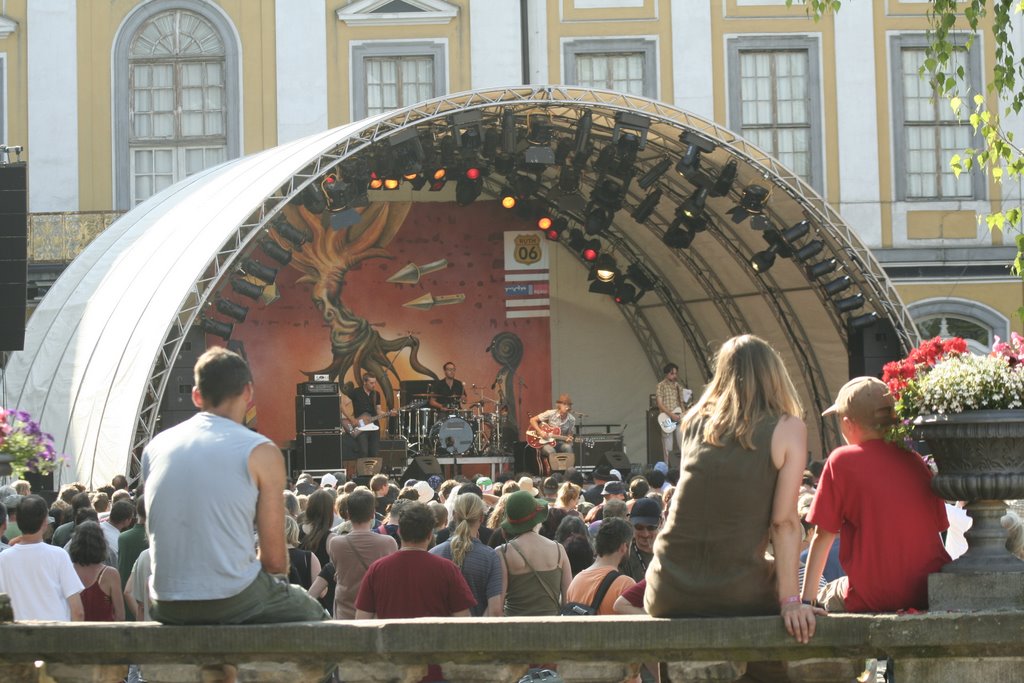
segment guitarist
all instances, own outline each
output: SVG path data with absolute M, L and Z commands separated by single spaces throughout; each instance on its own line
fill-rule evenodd
M 555 440 L 538 448 L 538 464 L 545 475 L 550 474 L 551 469 L 550 456 L 556 452 L 572 454 L 572 442 L 575 432 L 576 420 L 571 411 L 572 405 L 570 394 L 564 393 L 559 395 L 555 408 L 543 412 L 530 418 L 530 426 L 532 431 L 540 436 L 554 428 L 558 428 L 558 433 L 566 438 Z
M 663 369 L 664 379 L 657 384 L 656 391 L 656 398 L 658 409 L 678 423 L 692 393 L 689 389 L 683 387 L 678 380 L 678 366 L 674 363 L 667 363 Z M 663 460 L 670 466 L 678 466 L 678 462 L 670 462 L 670 454 L 678 461 L 680 446 L 680 432 L 678 428 L 662 435 L 663 447 Z
M 346 429 L 358 429 L 360 419 L 367 420 L 371 419 L 380 412 L 380 395 L 376 378 L 368 374 L 363 374 L 361 378 L 362 386 L 357 386 L 343 392 L 350 402 L 351 412 L 345 413 L 345 401 L 342 402 L 343 423 Z M 380 435 L 379 429 L 372 430 L 361 430 L 353 435 L 358 449 L 357 458 L 376 457 L 379 449 Z

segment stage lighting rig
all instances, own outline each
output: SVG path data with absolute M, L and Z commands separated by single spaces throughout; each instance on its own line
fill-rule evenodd
M 616 279 L 619 275 L 619 270 L 614 257 L 606 253 L 600 255 L 595 262 L 594 270 L 596 278 L 603 282 L 610 282 Z
M 570 165 L 566 165 L 561 168 L 558 179 L 558 189 L 564 193 L 574 193 L 578 191 L 580 187 L 580 183 L 582 174 L 580 170 Z
M 680 220 L 676 219 L 665 232 L 662 238 L 663 243 L 670 248 L 681 249 L 687 248 L 692 244 L 695 234 L 693 231 L 683 226 Z
M 638 288 L 644 292 L 649 291 L 654 289 L 656 285 L 656 279 L 646 268 L 638 262 L 633 262 L 627 268 L 626 275 Z
M 199 320 L 199 326 L 205 333 L 220 337 L 226 340 L 230 339 L 233 329 L 233 325 L 214 319 L 204 317 Z
M 838 311 L 842 313 L 847 313 L 861 308 L 865 302 L 864 294 L 858 293 L 849 297 L 836 301 L 835 304 Z
M 545 232 L 546 238 L 552 241 L 556 241 L 560 239 L 561 235 L 568 229 L 568 221 L 565 217 L 559 216 L 553 220 L 552 224 Z
M 640 177 L 637 182 L 639 187 L 646 190 L 657 182 L 671 166 L 671 161 L 668 157 L 664 157 L 660 160 Z
M 328 201 L 322 189 L 314 183 L 306 187 L 301 194 L 301 203 L 307 210 L 314 214 L 320 214 L 328 209 Z
M 818 279 L 835 271 L 839 265 L 835 258 L 830 258 L 807 267 L 807 272 L 809 279 Z
M 307 234 L 291 225 L 283 215 L 279 215 L 272 220 L 272 227 L 280 237 L 292 244 L 295 249 L 301 250 L 303 246 L 309 239 Z
M 466 110 L 454 113 L 449 117 L 451 133 L 456 147 L 463 152 L 474 152 L 480 148 L 483 140 L 482 121 L 482 113 L 478 110 Z
M 264 288 L 254 283 L 239 277 L 232 277 L 230 281 L 230 285 L 233 291 L 246 297 L 255 300 L 259 299 L 262 296 Z
M 616 290 L 614 295 L 614 299 L 617 304 L 624 305 L 635 304 L 642 297 L 645 292 L 637 290 L 635 286 L 625 281 L 621 281 L 616 284 Z
M 591 293 L 603 294 L 614 297 L 617 287 L 616 283 L 612 281 L 606 282 L 602 281 L 599 279 L 594 279 L 587 290 Z
M 697 218 L 704 212 L 708 191 L 704 188 L 698 188 L 686 199 L 680 207 L 680 210 L 685 218 L 692 220 Z
M 759 185 L 753 184 L 744 188 L 739 204 L 726 212 L 735 224 L 739 224 L 751 216 L 762 214 L 770 197 L 771 191 Z
M 652 192 L 645 197 L 636 207 L 632 213 L 633 219 L 639 223 L 643 223 L 647 221 L 653 213 L 659 202 L 662 196 L 662 190 L 656 187 Z
M 875 312 L 874 311 L 854 317 L 853 317 L 848 320 L 848 326 L 850 330 L 858 330 L 871 325 L 880 320 L 880 316 Z
M 831 297 L 836 295 L 852 287 L 854 281 L 847 275 L 843 275 L 825 284 L 823 288 L 827 295 Z
M 620 156 L 632 155 L 634 161 L 637 151 L 645 149 L 651 121 L 648 117 L 633 113 L 620 111 L 616 115 L 612 133 L 611 142 L 618 147 Z
M 824 244 L 819 240 L 814 240 L 796 250 L 794 255 L 797 260 L 804 262 L 820 253 L 824 249 Z
M 554 136 L 554 128 L 550 116 L 546 114 L 527 114 L 527 131 L 526 140 L 528 144 L 523 156 L 524 162 L 529 166 L 546 166 L 553 165 L 556 160 L 555 151 L 550 144 Z
M 392 164 L 398 175 L 419 174 L 423 169 L 425 154 L 417 129 L 410 127 L 401 130 L 388 138 L 391 150 Z
M 261 241 L 261 248 L 267 255 L 275 261 L 283 266 L 289 264 L 292 258 L 292 253 L 288 250 L 282 247 L 271 239 L 268 238 Z
M 684 153 L 675 166 L 676 172 L 688 178 L 697 174 L 700 169 L 701 158 L 702 154 L 711 153 L 716 149 L 715 143 L 702 135 L 693 131 L 687 131 L 681 134 L 680 139 L 687 146 Z
M 719 172 L 709 192 L 710 196 L 715 197 L 723 197 L 729 194 L 736 177 L 738 164 L 735 159 L 730 159 L 722 168 Z
M 774 264 L 776 259 L 776 255 L 786 258 L 791 258 L 793 255 L 792 247 L 785 240 L 782 233 L 775 230 L 769 230 L 762 233 L 762 237 L 769 244 L 768 249 L 754 254 L 749 263 L 751 267 L 756 273 L 761 274 L 768 271 Z
M 217 299 L 215 306 L 217 311 L 241 323 L 245 321 L 249 309 L 228 299 Z
M 588 109 L 580 117 L 577 122 L 574 138 L 574 152 L 576 156 L 589 157 L 592 147 L 590 144 L 590 139 L 593 121 L 592 112 Z
M 266 265 L 252 258 L 248 258 L 241 261 L 240 269 L 244 274 L 257 279 L 263 282 L 267 285 L 273 284 L 276 279 L 277 270 Z

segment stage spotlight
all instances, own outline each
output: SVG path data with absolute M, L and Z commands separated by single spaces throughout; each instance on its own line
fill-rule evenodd
M 640 223 L 646 222 L 653 213 L 661 198 L 662 192 L 661 188 L 656 188 L 639 203 L 631 214 L 634 220 Z
M 590 138 L 592 127 L 592 112 L 588 109 L 580 117 L 577 122 L 574 138 L 574 152 L 577 156 L 582 155 L 589 156 Z
M 862 307 L 866 301 L 862 293 L 858 293 L 852 296 L 836 301 L 835 303 L 837 310 L 843 313 L 850 312 Z
M 277 270 L 251 258 L 247 258 L 242 261 L 240 267 L 242 272 L 263 282 L 268 285 L 273 284 L 276 278 Z
M 239 277 L 235 277 L 230 279 L 230 284 L 233 291 L 244 296 L 254 300 L 258 299 L 262 296 L 264 288 L 254 283 Z
M 464 110 L 452 114 L 449 119 L 455 146 L 465 152 L 474 151 L 482 145 L 482 112 L 478 110 Z
M 776 257 L 774 246 L 766 250 L 754 254 L 749 263 L 751 267 L 756 273 L 761 274 L 768 271 L 774 265 Z
M 424 152 L 417 128 L 412 127 L 401 130 L 388 138 L 397 170 L 401 174 L 418 174 L 423 170 Z
M 606 282 L 596 279 L 589 285 L 588 291 L 591 293 L 603 294 L 611 296 L 615 294 L 617 287 L 614 282 Z
M 722 197 L 727 195 L 731 189 L 736 177 L 738 164 L 735 159 L 731 159 L 721 169 L 710 191 L 710 196 L 715 197 Z
M 645 190 L 658 181 L 671 166 L 671 161 L 668 157 L 664 157 L 641 176 L 637 182 L 638 186 Z
M 758 185 L 748 185 L 743 191 L 739 204 L 726 212 L 732 217 L 732 221 L 737 224 L 751 216 L 763 213 L 765 207 L 770 195 L 770 191 L 762 186 Z
M 610 227 L 613 219 L 613 213 L 608 209 L 602 206 L 598 206 L 591 203 L 585 219 L 584 227 L 588 235 L 597 235 L 602 233 Z
M 371 172 L 370 179 L 368 184 L 368 188 L 372 190 L 378 190 L 383 189 L 384 182 L 382 177 L 381 177 L 375 172 Z
M 680 207 L 681 215 L 691 220 L 701 215 L 704 210 L 708 191 L 703 188 L 699 188 L 688 197 Z
M 834 258 L 830 258 L 810 266 L 807 269 L 808 276 L 812 279 L 818 279 L 836 270 L 838 266 L 838 262 Z
M 686 150 L 675 166 L 676 172 L 683 176 L 690 177 L 694 175 L 699 171 L 702 154 L 714 152 L 716 145 L 711 140 L 693 131 L 686 131 L 680 137 L 681 141 L 688 146 Z
M 410 184 L 411 188 L 415 191 L 419 191 L 423 189 L 427 182 L 427 178 L 422 174 L 416 174 L 410 178 L 406 178 Z
M 605 174 L 610 172 L 614 169 L 615 163 L 615 148 L 611 145 L 605 145 L 598 154 L 598 157 L 594 164 L 595 170 L 600 174 Z
M 527 115 L 527 141 L 535 145 L 547 145 L 553 139 L 554 128 L 550 116 L 546 114 L 536 113 Z
M 834 296 L 839 293 L 844 291 L 853 285 L 852 279 L 847 275 L 843 275 L 838 278 L 827 283 L 822 287 L 828 296 Z
M 500 202 L 501 206 L 506 209 L 514 209 L 518 202 L 515 191 L 508 187 L 507 187 L 501 192 Z
M 301 249 L 308 240 L 307 234 L 291 225 L 284 216 L 280 215 L 274 219 L 272 225 L 273 229 L 284 239 L 291 243 L 297 249 Z
M 492 126 L 485 128 L 482 148 L 480 153 L 482 157 L 492 161 L 496 159 L 499 141 L 499 135 L 496 129 Z
M 562 166 L 566 164 L 568 157 L 572 152 L 574 147 L 573 142 L 565 138 L 559 138 L 556 144 L 555 151 L 555 164 Z
M 235 320 L 240 323 L 244 323 L 249 309 L 246 307 L 226 299 L 218 299 L 215 305 L 217 311 Z
M 555 152 L 550 146 L 544 145 L 534 145 L 527 148 L 524 152 L 524 162 L 528 165 L 534 165 L 547 166 L 555 164 Z
M 447 170 L 443 167 L 439 167 L 434 169 L 430 176 L 429 180 L 430 184 L 429 191 L 436 192 L 443 189 L 447 181 Z
M 800 261 L 805 261 L 819 254 L 823 250 L 824 244 L 819 240 L 814 240 L 797 250 L 795 253 L 796 258 Z
M 601 254 L 595 262 L 595 272 L 597 279 L 608 283 L 618 277 L 619 271 L 614 258 L 609 254 Z
M 344 182 L 334 173 L 329 173 L 324 178 L 320 185 L 328 204 L 327 208 L 333 211 L 338 211 L 344 209 L 347 204 L 346 194 L 348 189 L 348 184 Z
M 586 244 L 586 239 L 583 232 L 580 228 L 574 228 L 569 231 L 568 240 L 568 245 L 573 251 L 582 252 Z
M 271 239 L 266 239 L 261 242 L 261 249 L 275 261 L 282 265 L 288 265 L 292 258 L 292 253 L 279 245 Z
M 553 228 L 551 228 L 545 231 L 545 236 L 547 240 L 554 241 L 558 241 L 560 237 L 560 231 Z
M 783 238 L 788 242 L 792 243 L 807 235 L 810 229 L 810 223 L 806 220 L 802 220 L 789 228 L 783 232 Z
M 551 228 L 553 223 L 552 219 L 548 215 L 543 215 L 538 218 L 536 222 L 538 229 L 546 231 Z
M 572 166 L 563 166 L 559 174 L 558 183 L 558 189 L 565 193 L 573 193 L 578 191 L 580 186 L 581 174 L 580 170 Z
M 515 113 L 510 109 L 504 109 L 502 116 L 501 130 L 502 140 L 502 149 L 505 154 L 510 157 L 516 152 L 517 144 L 518 130 L 517 132 Z
M 226 340 L 230 339 L 233 329 L 233 325 L 218 320 L 206 318 L 200 318 L 199 327 L 208 334 L 221 337 Z
M 601 245 L 599 240 L 593 239 L 585 243 L 581 251 L 581 255 L 586 262 L 592 262 L 596 261 L 600 254 Z
M 476 166 L 470 166 L 465 170 L 464 177 L 470 180 L 479 180 L 482 176 L 482 171 L 480 167 Z
M 627 282 L 621 282 L 617 284 L 614 299 L 616 303 L 623 305 L 635 304 L 643 294 L 643 292 L 639 292 L 635 286 Z
M 762 214 L 751 216 L 750 224 L 750 228 L 756 230 L 764 232 L 765 231 L 774 231 L 776 230 L 770 219 L 766 216 Z
M 309 211 L 314 214 L 319 214 L 325 211 L 328 207 L 328 202 L 321 189 L 315 183 L 306 187 L 302 193 L 302 205 Z
M 625 158 L 631 157 L 635 159 L 636 152 L 645 148 L 651 121 L 648 117 L 630 112 L 621 111 L 616 114 L 612 134 L 611 142 L 618 147 L 619 154 Z
M 636 284 L 639 289 L 645 292 L 654 289 L 656 284 L 654 276 L 643 266 L 639 263 L 632 263 L 627 267 L 626 276 Z
M 478 174 L 475 178 L 471 178 L 467 175 L 459 179 L 456 184 L 455 198 L 458 205 L 463 206 L 470 204 L 478 198 L 482 190 L 482 181 Z
M 880 315 L 874 311 L 851 318 L 847 321 L 848 328 L 851 330 L 858 330 L 871 325 L 880 320 Z
M 564 216 L 560 216 L 555 218 L 550 226 L 546 231 L 547 238 L 554 241 L 559 239 L 562 233 L 568 229 L 568 221 Z
M 694 232 L 682 226 L 680 221 L 676 220 L 670 226 L 663 235 L 662 240 L 665 245 L 669 247 L 678 249 L 683 248 L 687 248 L 692 244 L 695 234 Z
M 396 178 L 384 178 L 383 190 L 390 191 L 397 190 L 401 182 Z

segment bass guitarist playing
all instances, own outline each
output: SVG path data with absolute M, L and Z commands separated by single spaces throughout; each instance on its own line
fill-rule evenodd
M 530 424 L 532 434 L 528 431 L 528 442 L 538 450 L 538 465 L 544 475 L 548 475 L 552 471 L 550 456 L 556 452 L 572 454 L 572 443 L 575 432 L 576 418 L 571 412 L 572 402 L 568 393 L 562 393 L 556 402 L 556 407 L 531 417 Z M 572 466 L 572 462 L 567 466 Z
M 657 384 L 655 396 L 660 413 L 657 420 L 663 431 L 663 460 L 671 467 L 679 467 L 680 436 L 679 426 L 684 409 L 687 405 L 692 395 L 691 390 L 682 386 L 678 381 L 678 365 L 669 362 L 663 369 L 664 379 Z
M 379 428 L 365 428 L 383 415 L 380 410 L 380 394 L 377 390 L 377 379 L 371 375 L 365 374 L 361 376 L 362 387 L 354 387 L 342 393 L 350 400 L 350 412 L 346 412 L 345 401 L 342 401 L 343 426 L 355 440 L 358 452 L 356 457 L 365 458 L 371 458 L 376 457 L 379 449 L 380 437 Z M 385 414 L 392 415 L 396 412 L 391 411 Z

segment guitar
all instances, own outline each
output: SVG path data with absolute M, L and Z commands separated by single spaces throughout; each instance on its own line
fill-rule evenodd
M 554 443 L 556 441 L 562 441 L 570 443 L 574 440 L 573 434 L 565 435 L 561 435 L 559 427 L 541 424 L 539 433 L 533 430 L 527 430 L 526 434 L 527 442 L 530 447 L 537 448 Z
M 376 431 L 380 429 L 375 423 L 386 416 L 393 416 L 397 414 L 397 410 L 392 409 L 388 411 L 384 411 L 375 415 L 363 414 L 357 417 L 357 424 L 343 424 L 344 431 L 354 437 L 363 432 Z M 408 409 L 416 409 L 425 405 L 427 401 L 419 399 L 409 403 L 406 407 Z
M 660 412 L 657 418 L 658 423 L 664 434 L 668 434 L 674 432 L 679 426 L 682 415 L 682 407 L 678 407 L 674 410 L 673 410 L 671 415 L 663 412 Z

